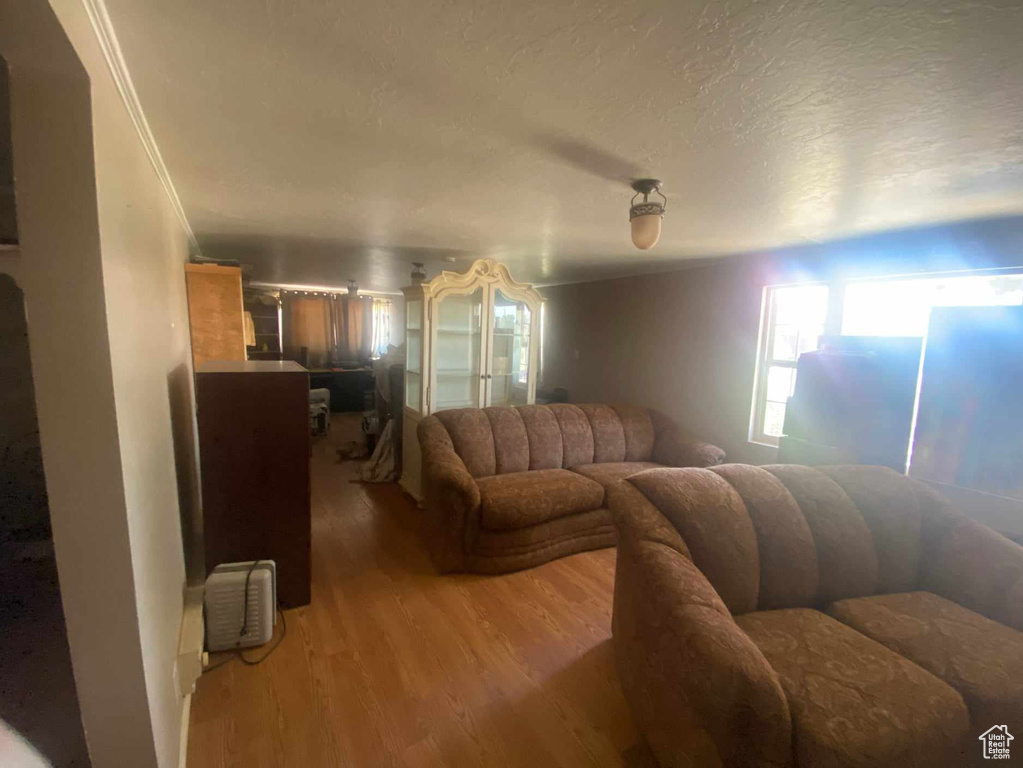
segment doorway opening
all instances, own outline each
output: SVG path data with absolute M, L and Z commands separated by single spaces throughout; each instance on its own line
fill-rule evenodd
M 18 238 L 12 153 L 8 70 L 0 57 L 0 583 L 4 584 L 0 597 L 0 723 L 6 745 L 23 751 L 28 759 L 41 757 L 54 766 L 89 766 L 89 759 L 73 673 L 55 559 L 31 365 L 25 296 L 17 281 L 22 270 Z

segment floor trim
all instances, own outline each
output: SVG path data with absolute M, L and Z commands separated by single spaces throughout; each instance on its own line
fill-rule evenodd
M 192 694 L 189 694 L 183 699 L 181 724 L 179 742 L 179 757 L 178 768 L 186 768 L 188 745 L 188 740 L 191 702 Z

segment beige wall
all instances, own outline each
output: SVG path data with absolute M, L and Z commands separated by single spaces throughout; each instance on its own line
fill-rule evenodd
M 629 402 L 661 409 L 700 437 L 724 447 L 731 461 L 763 463 L 775 460 L 776 449 L 748 442 L 751 405 L 763 286 L 794 281 L 987 267 L 1023 265 L 1023 219 L 1002 219 L 949 227 L 904 231 L 867 238 L 727 259 L 718 263 L 670 273 L 581 284 L 544 287 L 546 306 L 544 387 L 566 386 L 573 402 Z
M 195 470 L 187 323 L 182 265 L 188 256 L 187 241 L 112 79 L 83 5 L 79 0 L 54 0 L 51 6 L 26 0 L 0 6 L 0 50 L 10 64 L 21 259 L 42 443 L 58 567 L 76 682 L 92 760 L 95 766 L 177 766 L 183 702 L 174 677 L 185 573 L 182 551 L 181 507 L 195 502 L 178 491 L 194 489 Z
M 13 188 L 12 166 L 10 140 L 9 90 L 7 80 L 7 71 L 4 62 L 0 60 L 0 243 L 17 241 L 17 232 Z

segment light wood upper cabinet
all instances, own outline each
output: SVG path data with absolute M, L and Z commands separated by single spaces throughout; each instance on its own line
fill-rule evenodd
M 211 360 L 220 361 L 246 361 L 241 272 L 240 268 L 207 264 L 190 264 L 185 264 L 185 270 L 193 364 L 193 370 L 197 370 L 203 363 Z
M 542 296 L 530 285 L 513 281 L 506 266 L 492 259 L 479 259 L 466 273 L 445 272 L 430 281 L 406 288 L 406 378 L 402 485 L 419 499 L 419 450 L 415 429 L 422 416 L 449 409 L 498 405 L 522 405 L 534 403 L 539 359 L 539 318 Z

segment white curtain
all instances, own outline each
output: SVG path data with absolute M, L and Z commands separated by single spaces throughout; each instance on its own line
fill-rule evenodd
M 386 354 L 391 338 L 390 320 L 391 304 L 390 300 L 373 298 L 372 307 L 372 354 L 376 357 Z

